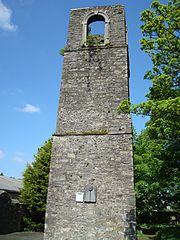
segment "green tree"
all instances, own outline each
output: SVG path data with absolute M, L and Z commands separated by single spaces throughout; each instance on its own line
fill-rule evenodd
M 137 114 L 148 115 L 150 116 L 150 120 L 147 124 L 147 126 L 154 137 L 157 137 L 162 139 L 175 140 L 179 138 L 179 130 L 180 124 L 179 120 L 180 114 L 180 79 L 179 75 L 180 67 L 180 41 L 179 37 L 180 23 L 180 0 L 170 0 L 167 5 L 165 4 L 161 4 L 157 1 L 154 1 L 151 6 L 153 10 L 145 10 L 141 15 L 141 21 L 145 22 L 142 28 L 143 37 L 141 40 L 142 51 L 143 50 L 149 54 L 153 64 L 152 70 L 146 72 L 145 79 L 152 80 L 152 86 L 148 94 L 146 95 L 147 101 L 140 104 L 132 106 L 132 111 Z
M 175 209 L 179 209 L 180 199 L 179 187 L 180 177 L 179 165 L 180 147 L 180 140 L 179 136 L 180 128 L 180 79 L 179 75 L 180 65 L 180 41 L 179 37 L 180 23 L 180 0 L 171 0 L 166 4 L 161 4 L 157 1 L 155 1 L 151 4 L 152 9 L 145 10 L 141 15 L 141 19 L 144 23 L 142 27 L 143 38 L 141 40 L 142 49 L 149 54 L 153 64 L 152 70 L 146 72 L 145 79 L 152 80 L 152 86 L 148 94 L 146 95 L 147 101 L 140 104 L 132 106 L 132 109 L 136 114 L 149 115 L 150 119 L 146 124 L 149 137 L 154 145 L 150 151 L 161 161 L 161 167 L 157 170 L 158 177 L 157 182 L 161 188 L 156 194 L 156 197 L 161 199 L 161 204 L 164 209 L 168 207 Z M 155 163 L 153 167 L 158 167 Z M 153 161 L 150 158 L 149 161 Z
M 179 136 L 180 128 L 180 80 L 179 76 L 180 60 L 180 41 L 179 37 L 180 23 L 180 0 L 169 0 L 167 4 L 161 4 L 157 0 L 152 2 L 151 9 L 144 10 L 141 14 L 142 28 L 143 37 L 141 43 L 142 50 L 149 54 L 153 65 L 151 70 L 147 71 L 144 78 L 151 81 L 152 85 L 147 95 L 147 101 L 136 105 L 131 103 L 126 99 L 119 105 L 118 112 L 126 112 L 130 111 L 138 115 L 150 116 L 150 120 L 146 123 L 146 130 L 139 136 L 135 150 L 135 171 L 136 179 L 137 201 L 139 201 L 139 211 L 149 211 L 149 213 L 153 210 L 164 210 L 168 208 L 175 209 L 179 209 L 180 199 L 179 185 L 180 181 L 179 161 L 180 151 L 180 140 Z M 147 201 L 147 207 L 141 208 L 141 203 Z
M 163 167 L 164 162 L 162 158 L 163 149 L 163 145 L 161 142 L 157 143 L 157 140 L 151 139 L 147 130 L 148 129 L 144 129 L 139 136 L 134 135 L 134 159 L 135 181 L 135 186 L 137 205 L 137 213 L 138 223 L 142 223 L 145 216 L 146 222 L 150 221 L 152 213 L 156 211 L 164 210 L 164 204 L 165 204 L 163 196 L 163 192 L 164 190 L 161 184 L 160 173 Z
M 179 75 L 180 67 L 180 41 L 179 37 L 180 23 L 180 0 L 171 0 L 166 4 L 161 4 L 157 1 L 152 1 L 151 8 L 146 10 L 141 13 L 141 19 L 144 23 L 141 28 L 142 29 L 143 37 L 140 42 L 143 50 L 150 56 L 153 64 L 152 70 L 147 71 L 144 78 L 152 82 L 152 86 L 148 94 L 146 95 L 147 101 L 137 105 L 135 104 L 129 104 L 129 101 L 125 100 L 119 105 L 118 112 L 125 112 L 129 110 L 133 113 L 140 115 L 146 115 L 150 116 L 150 120 L 147 125 L 155 137 L 166 139 L 177 138 L 179 134 L 180 98 L 180 79 Z
M 51 154 L 52 142 L 50 138 L 49 140 L 45 142 L 43 146 L 38 149 L 37 155 L 33 156 L 35 157 L 35 161 L 31 164 L 28 165 L 23 175 L 23 189 L 22 189 L 20 197 L 22 202 L 26 205 L 27 211 L 27 215 L 24 219 L 25 225 L 28 229 L 28 230 L 39 231 L 43 231 L 44 227 L 45 215 L 46 202 L 48 185 L 48 179 L 50 162 Z

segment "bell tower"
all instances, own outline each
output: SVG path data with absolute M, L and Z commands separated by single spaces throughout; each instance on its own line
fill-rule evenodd
M 53 143 L 46 215 L 45 240 L 114 240 L 135 239 L 135 201 L 133 177 L 133 163 L 131 119 L 129 114 L 117 114 L 117 108 L 120 101 L 129 98 L 128 86 L 129 74 L 127 37 L 124 8 L 120 5 L 104 6 L 71 10 L 67 45 L 64 52 L 64 60 L 56 131 L 53 137 Z M 104 34 L 91 34 L 91 23 L 102 23 L 104 27 Z

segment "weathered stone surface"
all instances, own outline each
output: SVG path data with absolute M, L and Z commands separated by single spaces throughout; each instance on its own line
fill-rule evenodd
M 84 50 L 72 52 L 67 52 L 65 55 L 62 81 L 61 86 L 61 102 L 59 110 L 56 134 L 62 134 L 96 131 L 106 131 L 109 133 L 131 133 L 130 116 L 128 115 L 118 115 L 116 109 L 120 101 L 128 98 L 128 74 L 127 51 L 127 47 L 113 48 L 107 48 L 88 50 Z M 99 70 L 99 64 L 101 68 Z M 97 56 L 97 61 L 95 60 Z
M 120 101 L 128 98 L 128 50 L 126 40 L 126 30 L 123 6 L 118 6 L 100 7 L 72 10 L 71 13 L 68 37 L 68 44 L 65 52 L 61 90 L 56 132 L 53 138 L 53 144 L 49 185 L 47 210 L 45 236 L 45 240 L 114 240 L 135 239 L 135 203 L 133 177 L 133 165 L 131 120 L 129 114 L 124 114 L 118 115 L 116 109 Z M 109 30 L 110 44 L 99 46 L 95 48 L 90 48 L 82 46 L 82 22 L 88 14 L 97 12 L 106 14 L 109 20 Z M 80 202 L 76 201 L 77 193 L 85 193 L 88 188 L 94 190 L 93 201 L 85 200 L 92 198 L 90 193 L 84 196 L 84 202 Z

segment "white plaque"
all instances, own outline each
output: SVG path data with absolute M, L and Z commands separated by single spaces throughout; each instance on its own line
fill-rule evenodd
M 82 192 L 76 192 L 76 202 L 83 202 L 84 193 Z

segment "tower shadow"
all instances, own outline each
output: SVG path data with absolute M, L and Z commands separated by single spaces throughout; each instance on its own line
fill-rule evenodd
M 126 215 L 126 221 L 127 221 L 129 225 L 130 226 L 126 227 L 124 235 L 126 237 L 124 238 L 130 240 L 134 240 L 138 239 L 136 237 L 136 214 L 135 209 L 131 209 Z

